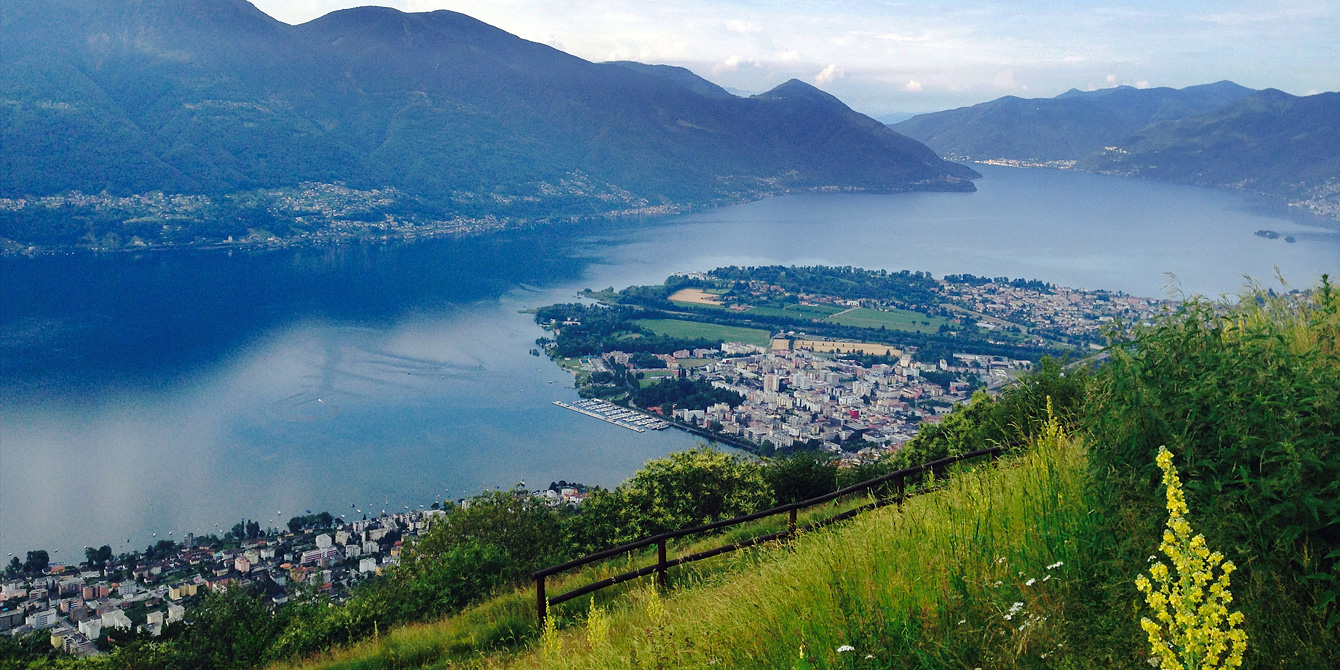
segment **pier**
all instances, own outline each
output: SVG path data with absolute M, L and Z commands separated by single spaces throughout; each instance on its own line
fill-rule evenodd
M 554 405 L 640 433 L 650 430 L 662 430 L 670 426 L 666 421 L 624 408 L 604 400 L 596 399 L 585 399 L 572 404 L 559 401 L 553 401 Z

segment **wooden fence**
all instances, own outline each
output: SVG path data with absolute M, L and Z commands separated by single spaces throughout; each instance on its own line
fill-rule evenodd
M 751 514 L 660 534 L 542 569 L 532 574 L 535 581 L 537 611 L 540 628 L 544 626 L 548 607 L 615 585 L 655 573 L 660 586 L 665 587 L 667 570 L 672 567 L 702 560 L 762 543 L 790 538 L 799 532 L 809 531 L 850 518 L 863 512 L 894 503 L 901 505 L 907 496 L 906 487 L 908 477 L 944 470 L 955 463 L 985 457 L 994 462 L 1006 447 L 992 447 L 942 459 L 895 471 L 812 499 L 779 506 Z M 547 577 L 605 559 L 648 547 L 657 545 L 658 561 L 653 564 L 581 586 L 551 598 L 547 597 L 545 586 Z M 667 556 L 667 544 L 670 540 L 721 529 L 774 516 L 787 513 L 790 519 L 786 530 L 672 559 Z M 895 482 L 895 494 L 820 520 L 797 527 L 797 514 L 800 510 L 826 503 L 839 498 L 871 489 L 887 482 Z

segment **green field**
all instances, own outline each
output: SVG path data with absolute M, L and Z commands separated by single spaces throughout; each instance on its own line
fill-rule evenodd
M 668 370 L 652 370 L 643 372 L 644 378 L 637 380 L 640 387 L 645 388 L 653 384 L 658 383 L 664 379 L 673 377 L 676 372 Z
M 761 346 L 766 346 L 770 343 L 771 333 L 766 330 L 671 319 L 645 319 L 632 322 L 659 335 L 676 338 L 691 339 L 701 339 L 724 342 L 739 342 Z
M 827 317 L 825 322 L 848 326 L 877 329 L 882 326 L 886 329 L 930 333 L 937 332 L 940 326 L 947 321 L 943 318 L 900 309 L 880 310 L 859 308 L 848 312 Z
M 813 305 L 789 305 L 783 308 L 764 306 L 756 306 L 748 310 L 747 314 L 763 316 L 777 316 L 818 320 L 822 319 L 832 314 L 842 311 L 842 308 L 836 307 Z
M 723 311 L 728 309 L 728 307 L 721 305 L 693 302 L 674 300 L 670 300 L 669 302 L 677 306 L 693 309 L 702 309 Z

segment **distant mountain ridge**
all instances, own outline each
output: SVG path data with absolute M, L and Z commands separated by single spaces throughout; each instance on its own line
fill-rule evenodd
M 1121 87 L 1084 92 L 1073 89 L 1053 98 L 1029 100 L 1009 96 L 970 107 L 922 115 L 890 126 L 953 159 L 981 161 L 1006 160 L 1028 165 L 1044 165 L 1248 191 L 1275 197 L 1316 214 L 1340 219 L 1340 92 L 1298 97 L 1273 89 L 1255 91 L 1224 81 L 1181 89 L 1140 89 Z
M 1112 148 L 1092 154 L 1075 164 L 1078 169 L 1102 173 L 1145 177 L 1184 183 L 1231 188 L 1277 196 L 1319 214 L 1340 218 L 1340 93 L 1325 93 L 1301 97 L 1268 88 L 1210 114 L 1150 125 Z
M 1126 138 L 1152 123 L 1184 118 L 1214 111 L 1252 94 L 1252 90 L 1228 81 L 1180 89 L 1162 88 L 1139 89 L 1127 86 L 1084 92 L 1073 89 L 1053 98 L 1026 99 L 1010 96 L 968 107 L 920 115 L 890 126 L 901 133 L 925 143 L 942 155 L 975 160 L 1004 159 L 1044 162 L 1077 160 Z
M 221 196 L 238 191 L 337 182 L 361 189 L 395 188 L 431 211 L 535 217 L 548 209 L 563 214 L 727 200 L 789 189 L 828 187 L 876 190 L 973 190 L 974 170 L 942 160 L 934 151 L 858 113 L 807 84 L 793 80 L 759 96 L 741 99 L 681 68 L 625 63 L 592 63 L 505 32 L 462 14 L 445 11 L 411 14 L 379 6 L 340 10 L 295 27 L 279 22 L 244 0 L 9 0 L 0 13 L 0 199 L 70 192 L 128 194 L 155 191 Z

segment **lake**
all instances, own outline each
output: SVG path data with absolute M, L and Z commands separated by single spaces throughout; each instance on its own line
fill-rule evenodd
M 226 529 L 245 517 L 275 527 L 308 510 L 350 515 L 415 506 L 523 481 L 535 489 L 558 479 L 610 486 L 631 475 L 644 461 L 696 443 L 679 431 L 637 434 L 552 406 L 551 401 L 576 399 L 569 375 L 528 352 L 543 333 L 523 309 L 572 299 L 579 289 L 661 282 L 669 273 L 743 264 L 828 264 L 1042 279 L 1059 284 L 1163 297 L 1172 272 L 1181 291 L 1214 295 L 1238 291 L 1246 274 L 1271 283 L 1276 270 L 1299 288 L 1340 267 L 1340 228 L 1242 194 L 1078 173 L 983 166 L 978 193 L 822 194 L 789 196 L 680 216 L 462 239 L 261 252 L 185 251 L 0 258 L 0 554 L 47 547 L 57 561 L 80 559 L 82 546 L 109 543 L 120 553 L 159 538 Z M 1263 228 L 1281 233 L 1273 240 L 1252 235 Z

